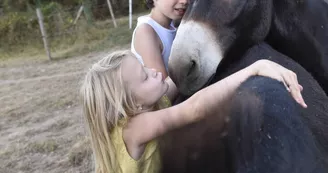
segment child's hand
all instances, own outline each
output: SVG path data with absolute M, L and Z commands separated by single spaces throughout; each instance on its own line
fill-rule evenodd
M 269 77 L 277 80 L 283 83 L 288 91 L 290 92 L 292 96 L 296 101 L 298 103 L 305 108 L 307 107 L 301 94 L 302 89 L 304 88 L 298 83 L 297 76 L 293 71 L 289 70 L 278 64 L 268 60 L 259 60 L 252 65 L 250 66 L 254 71 L 255 75 L 257 75 Z

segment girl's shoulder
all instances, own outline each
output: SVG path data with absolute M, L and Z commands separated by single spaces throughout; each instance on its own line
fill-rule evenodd
M 136 172 L 140 173 L 140 172 L 144 173 L 149 172 L 159 172 L 160 168 L 161 165 L 159 149 L 157 140 L 153 140 L 147 143 L 143 152 L 140 158 L 136 160 L 132 158 L 128 151 L 126 144 L 123 138 L 123 129 L 128 121 L 128 119 L 122 119 L 116 127 L 114 127 L 111 133 L 111 139 L 113 143 L 115 149 L 117 154 L 117 158 L 116 158 L 120 168 L 122 169 L 122 172 L 136 173 Z
M 137 24 L 136 28 L 134 29 L 137 30 L 140 26 L 145 25 L 147 25 L 153 29 L 153 30 L 159 34 L 164 33 L 175 33 L 177 29 L 174 25 L 174 22 L 172 21 L 170 26 L 172 27 L 170 29 L 166 28 L 160 24 L 148 15 L 144 15 L 146 16 L 142 16 L 138 17 Z
M 157 34 L 154 28 L 150 25 L 146 23 L 143 23 L 141 24 L 137 27 L 135 29 L 136 34 L 145 36 L 148 35 L 153 36 L 157 36 Z
M 144 15 L 146 16 L 142 16 L 138 17 L 138 20 L 137 25 L 134 30 L 134 34 L 133 35 L 135 34 L 141 37 L 141 38 L 146 37 L 151 37 L 156 38 L 157 36 L 157 34 L 154 22 L 148 15 Z

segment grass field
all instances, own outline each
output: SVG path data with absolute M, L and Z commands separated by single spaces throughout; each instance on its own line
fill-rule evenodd
M 119 28 L 104 28 L 92 31 L 98 33 L 93 35 L 91 39 L 83 41 L 75 41 L 72 46 L 58 47 L 52 50 L 55 60 L 49 61 L 44 53 L 43 49 L 29 49 L 28 46 L 15 54 L 12 52 L 6 55 L 2 54 L 0 61 L 0 101 L 1 105 L 0 114 L 0 173 L 15 173 L 22 172 L 26 173 L 37 172 L 44 173 L 85 172 L 92 172 L 93 168 L 92 159 L 92 155 L 83 120 L 79 94 L 80 83 L 86 70 L 96 61 L 109 52 L 119 49 L 129 48 L 132 31 L 128 29 L 128 21 L 126 17 L 119 20 Z M 103 26 L 109 25 L 110 21 L 104 21 Z

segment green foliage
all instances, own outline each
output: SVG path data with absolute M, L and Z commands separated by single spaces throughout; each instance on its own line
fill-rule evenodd
M 37 20 L 34 15 L 31 14 L 26 12 L 25 13 L 13 12 L 3 17 L 0 17 L 0 47 L 3 47 L 10 46 L 17 43 L 24 42 L 29 39 L 34 38 L 38 33 L 38 31 L 34 29 L 38 26 Z
M 13 12 L 9 12 L 4 16 L 0 17 L 0 47 L 5 47 L 10 49 L 11 46 L 19 44 L 29 44 L 31 40 L 35 43 L 41 43 L 41 36 L 39 28 L 38 21 L 35 11 L 31 12 L 19 12 L 15 11 Z M 42 7 L 42 12 L 44 16 L 44 20 L 46 29 L 48 30 L 52 28 L 54 24 L 54 17 L 51 13 L 61 10 L 61 5 L 57 3 L 52 2 Z M 68 18 L 70 22 L 73 19 Z
M 57 11 L 61 9 L 62 7 L 63 6 L 58 3 L 54 2 L 51 2 L 47 4 L 42 6 L 41 9 L 44 16 L 48 16 L 52 14 L 52 13 Z
M 28 1 L 24 0 L 2 0 L 4 1 L 0 2 L 0 6 L 2 6 L 4 8 L 5 12 L 20 11 L 25 11 L 27 8 Z
M 37 6 L 40 6 L 43 16 L 44 25 L 48 35 L 48 39 L 51 49 L 55 50 L 75 44 L 79 41 L 86 42 L 90 41 L 103 40 L 111 34 L 113 26 L 108 26 L 106 23 L 106 29 L 98 25 L 103 21 L 110 23 L 110 15 L 107 4 L 107 0 L 31 0 L 0 0 L 0 8 L 3 9 L 4 15 L 0 16 L 0 56 L 11 56 L 7 52 L 21 52 L 25 49 L 43 49 L 43 43 L 36 12 Z M 128 0 L 111 0 L 114 10 L 115 16 L 117 18 L 128 15 Z M 134 0 L 133 14 L 145 10 L 145 0 Z M 89 5 L 89 11 L 84 11 L 75 26 L 73 22 L 82 3 Z M 127 42 L 131 41 L 127 37 L 121 38 L 118 35 L 116 39 Z M 91 22 L 88 20 L 88 16 L 95 19 Z M 123 29 L 122 32 L 127 33 L 131 31 Z M 109 36 L 113 38 L 117 36 Z

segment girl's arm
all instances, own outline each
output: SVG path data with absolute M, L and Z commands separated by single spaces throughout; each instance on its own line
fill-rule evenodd
M 168 76 L 164 63 L 161 52 L 162 52 L 161 46 L 162 46 L 160 39 L 154 30 L 150 25 L 146 24 L 143 24 L 137 28 L 135 35 L 135 42 L 133 43 L 135 48 L 138 53 L 142 58 L 145 66 L 148 68 L 152 68 L 162 73 L 163 77 L 165 78 Z
M 168 84 L 169 87 L 167 92 L 166 93 L 166 94 L 172 103 L 176 98 L 176 97 L 178 94 L 178 90 L 175 84 L 170 77 L 167 77 L 165 80 Z
M 197 92 L 186 101 L 175 106 L 157 111 L 144 113 L 131 118 L 127 126 L 124 130 L 124 138 L 128 148 L 131 147 L 143 147 L 144 144 L 153 139 L 166 133 L 168 131 L 183 126 L 201 119 L 206 115 L 213 111 L 217 110 L 218 106 L 223 105 L 227 99 L 231 96 L 241 83 L 251 76 L 258 75 L 270 77 L 283 82 L 285 86 L 289 86 L 288 90 L 289 90 L 296 101 L 304 107 L 306 106 L 300 92 L 301 92 L 301 88 L 297 80 L 296 74 L 271 61 L 264 60 L 260 60 L 250 66 L 235 73 L 222 80 L 215 83 Z

